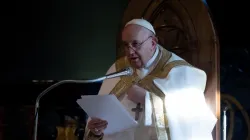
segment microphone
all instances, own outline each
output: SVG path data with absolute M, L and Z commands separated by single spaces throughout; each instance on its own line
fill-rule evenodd
M 37 140 L 37 136 L 38 122 L 38 112 L 40 99 L 51 90 L 58 86 L 62 84 L 69 83 L 92 83 L 102 81 L 106 79 L 109 79 L 117 77 L 126 76 L 130 76 L 134 74 L 133 68 L 129 67 L 126 68 L 121 70 L 120 71 L 109 74 L 102 77 L 90 80 L 66 80 L 60 81 L 52 85 L 46 89 L 41 93 L 40 93 L 36 99 L 35 108 L 35 115 L 34 132 L 34 140 Z
M 106 78 L 104 79 L 108 79 L 118 77 L 125 76 L 129 76 L 133 75 L 134 71 L 133 68 L 129 67 L 126 68 L 121 70 L 117 72 L 116 72 L 106 75 Z

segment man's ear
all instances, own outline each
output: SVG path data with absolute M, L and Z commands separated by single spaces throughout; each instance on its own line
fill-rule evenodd
M 158 38 L 154 36 L 152 38 L 152 43 L 153 49 L 155 49 L 157 45 L 158 41 Z

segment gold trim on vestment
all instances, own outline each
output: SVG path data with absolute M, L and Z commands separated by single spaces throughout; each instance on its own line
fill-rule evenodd
M 140 79 L 136 73 L 135 71 L 136 71 L 134 68 L 134 72 L 132 76 L 127 76 L 121 77 L 121 79 L 112 90 L 110 93 L 111 94 L 113 94 L 118 98 L 129 88 L 134 84 L 138 83 L 138 82 Z M 119 71 L 124 68 L 127 67 L 131 66 L 130 65 L 126 57 L 124 57 L 120 58 L 120 59 L 116 61 L 115 66 L 116 64 L 116 70 Z
M 57 131 L 57 136 L 56 140 L 69 140 L 67 139 L 73 140 L 77 140 L 78 138 L 75 134 L 75 130 L 78 129 L 74 126 L 68 126 L 62 127 L 58 126 L 60 127 L 56 127 Z
M 165 94 L 154 84 L 153 80 L 156 79 L 163 79 L 167 77 L 172 68 L 185 65 L 188 66 L 192 66 L 183 60 L 178 60 L 167 63 L 171 57 L 172 56 L 171 52 L 167 51 L 167 50 L 160 46 L 159 47 L 159 53 L 156 58 L 157 63 L 154 69 L 148 75 L 141 79 L 140 79 L 136 73 L 136 71 L 134 68 L 134 74 L 131 76 L 127 76 L 121 77 L 121 79 L 112 90 L 110 94 L 113 94 L 118 98 L 128 90 L 132 85 L 136 84 L 150 92 L 150 99 L 153 109 L 153 113 L 158 140 L 171 140 L 170 137 L 170 131 L 168 125 L 167 113 L 165 105 Z M 118 71 L 126 67 L 131 66 L 125 56 L 116 61 L 116 70 Z

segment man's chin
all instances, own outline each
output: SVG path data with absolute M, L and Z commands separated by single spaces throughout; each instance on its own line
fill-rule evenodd
M 139 69 L 143 67 L 141 64 L 131 62 L 131 66 L 134 68 Z

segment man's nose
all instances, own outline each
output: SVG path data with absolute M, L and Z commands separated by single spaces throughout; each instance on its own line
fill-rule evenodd
M 128 49 L 129 54 L 131 54 L 135 53 L 135 50 L 131 44 L 129 44 L 127 49 Z
M 129 54 L 134 54 L 135 52 L 135 50 L 131 47 L 129 47 L 128 50 Z

